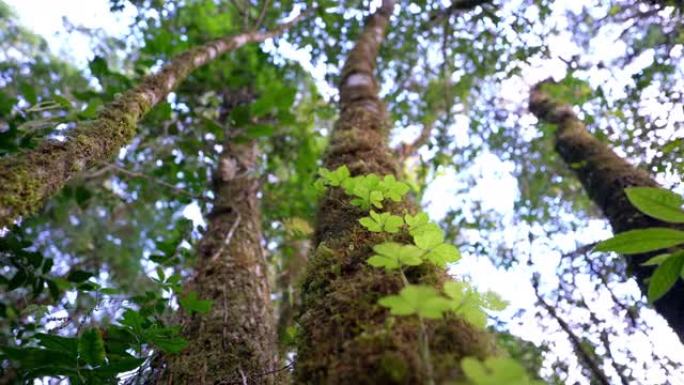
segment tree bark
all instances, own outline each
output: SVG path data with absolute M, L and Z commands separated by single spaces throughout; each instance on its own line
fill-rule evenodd
M 257 194 L 260 187 L 257 166 L 259 154 L 256 142 L 233 143 L 228 132 L 213 179 L 214 205 L 208 217 L 208 227 L 198 247 L 197 269 L 186 288 L 197 293 L 199 298 L 212 300 L 213 304 L 209 314 L 186 315 L 182 322 L 184 336 L 190 345 L 179 355 L 166 357 L 167 366 L 158 384 L 198 385 L 259 384 L 274 384 L 278 382 L 278 355 L 275 319 L 270 297 L 267 266 L 262 245 L 261 214 Z M 218 120 L 225 122 L 231 108 L 254 99 L 250 91 L 224 93 L 224 105 Z
M 417 317 L 392 317 L 387 310 L 377 304 L 379 298 L 399 292 L 403 284 L 400 274 L 371 267 L 365 262 L 372 254 L 372 246 L 385 240 L 386 235 L 366 231 L 357 221 L 366 214 L 352 204 L 340 189 L 330 189 L 320 201 L 313 243 L 314 250 L 303 279 L 302 292 L 302 310 L 298 320 L 301 327 L 295 373 L 295 384 L 427 384 L 426 363 L 422 361 L 420 351 L 421 326 Z M 340 86 L 340 116 L 333 130 L 330 145 L 324 157 L 324 166 L 330 170 L 346 164 L 353 176 L 374 173 L 380 175 L 397 174 L 398 162 L 388 147 L 388 121 L 386 109 L 378 97 L 378 86 L 373 76 L 377 54 L 393 7 L 384 4 L 377 12 L 368 18 L 362 33 L 343 67 Z M 492 353 L 493 343 L 488 334 L 453 316 L 443 320 L 425 321 L 435 382 L 440 384 L 459 377 L 460 359 L 467 356 L 483 357 Z M 448 277 L 444 271 L 428 265 L 410 269 L 406 273 L 410 282 L 440 286 Z M 417 211 L 416 205 L 408 202 L 387 205 L 392 212 Z
M 578 119 L 570 106 L 554 101 L 550 95 L 543 90 L 545 81 L 532 88 L 529 106 L 530 110 L 539 119 L 558 126 L 555 136 L 555 147 L 556 151 L 577 176 L 590 198 L 601 210 L 609 222 L 615 234 L 631 230 L 653 227 L 671 227 L 673 226 L 643 214 L 632 205 L 624 192 L 624 188 L 633 186 L 650 187 L 659 187 L 654 179 L 645 171 L 635 167 L 620 157 L 606 145 L 589 133 L 582 121 Z M 655 302 L 655 308 L 666 320 L 682 341 L 684 341 L 684 286 L 679 279 L 675 286 L 664 296 Z M 629 269 L 643 293 L 647 291 L 647 280 L 654 270 L 654 266 L 642 266 L 642 263 L 661 252 L 652 252 L 635 255 L 624 255 Z
M 275 322 L 271 305 L 266 263 L 261 242 L 261 229 L 259 204 L 256 196 L 260 183 L 256 175 L 257 148 L 254 142 L 243 144 L 226 143 L 215 178 L 216 201 L 209 218 L 207 230 L 199 245 L 198 268 L 190 288 L 198 293 L 199 298 L 213 300 L 213 305 L 209 313 L 186 316 L 184 322 L 184 336 L 190 344 L 180 355 L 168 357 L 168 370 L 159 384 L 171 383 L 176 384 L 274 384 L 277 371 L 277 360 L 278 352 L 276 344 Z
M 81 123 L 72 130 L 65 141 L 48 140 L 34 149 L 15 155 L 0 159 L 0 227 L 11 225 L 15 219 L 34 213 L 39 210 L 47 199 L 58 191 L 73 177 L 83 170 L 92 166 L 113 156 L 135 136 L 137 123 L 143 118 L 146 113 L 181 83 L 194 70 L 210 62 L 220 55 L 251 42 L 259 42 L 278 35 L 299 21 L 305 14 L 303 13 L 290 22 L 284 23 L 270 31 L 261 32 L 253 31 L 218 39 L 188 51 L 176 57 L 159 72 L 144 79 L 141 84 L 125 93 L 105 107 L 98 115 L 95 120 Z

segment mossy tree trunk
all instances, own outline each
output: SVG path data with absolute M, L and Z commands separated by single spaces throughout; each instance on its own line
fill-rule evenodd
M 257 167 L 259 152 L 255 141 L 237 144 L 231 142 L 230 134 L 226 139 L 213 180 L 214 205 L 208 217 L 208 227 L 198 247 L 197 267 L 191 282 L 186 286 L 204 300 L 210 299 L 213 303 L 210 313 L 186 315 L 182 322 L 184 336 L 190 344 L 180 355 L 167 357 L 167 369 L 157 384 L 193 385 L 210 384 L 276 384 L 278 373 L 278 352 L 274 312 L 271 305 L 267 266 L 262 245 L 261 218 L 257 195 L 260 185 Z
M 46 200 L 62 188 L 66 182 L 82 171 L 112 157 L 135 136 L 137 123 L 143 118 L 146 113 L 181 83 L 194 70 L 210 62 L 220 55 L 251 42 L 260 42 L 278 35 L 301 19 L 302 15 L 269 31 L 254 31 L 231 36 L 216 40 L 190 50 L 176 57 L 159 72 L 144 79 L 141 84 L 125 93 L 105 107 L 98 115 L 95 120 L 81 123 L 71 131 L 65 141 L 48 140 L 34 149 L 0 159 L 0 227 L 11 225 L 16 218 L 37 212 Z
M 627 199 L 624 189 L 631 186 L 654 187 L 659 186 L 647 172 L 635 167 L 612 151 L 608 146 L 589 133 L 582 121 L 578 119 L 570 106 L 555 102 L 542 86 L 547 82 L 542 82 L 532 89 L 529 108 L 539 119 L 558 126 L 555 136 L 555 145 L 556 151 L 577 176 L 592 201 L 600 208 L 610 224 L 615 234 L 631 230 L 653 227 L 671 227 L 672 225 L 665 223 L 641 213 Z M 680 279 L 672 290 L 655 302 L 655 309 L 663 316 L 678 335 L 680 340 L 684 341 L 684 286 Z M 625 256 L 628 268 L 645 294 L 647 287 L 647 280 L 653 272 L 654 266 L 642 266 L 642 263 L 660 252 Z
M 369 266 L 366 261 L 372 254 L 372 246 L 387 240 L 387 234 L 369 233 L 357 221 L 366 214 L 352 204 L 340 189 L 330 189 L 320 201 L 313 243 L 314 250 L 303 279 L 301 313 L 298 321 L 301 328 L 295 372 L 295 384 L 427 384 L 426 365 L 420 355 L 420 320 L 416 317 L 394 317 L 376 303 L 379 298 L 399 292 L 403 285 L 400 273 L 389 272 Z M 345 63 L 340 82 L 340 116 L 333 130 L 330 145 L 324 157 L 324 166 L 331 170 L 345 164 L 353 175 L 375 173 L 379 175 L 397 174 L 398 166 L 397 158 L 390 151 L 387 144 L 389 124 L 386 109 L 378 97 L 378 87 L 373 75 L 376 57 L 392 12 L 392 4 L 384 4 L 378 11 L 367 19 L 365 27 Z M 441 320 L 425 321 L 435 382 L 440 384 L 459 376 L 459 361 L 465 356 L 484 357 L 493 351 L 492 341 L 488 334 L 453 316 Z M 410 282 L 439 286 L 449 277 L 441 270 L 426 265 L 405 271 Z M 387 206 L 394 212 L 415 212 L 417 208 L 413 203 L 403 202 Z

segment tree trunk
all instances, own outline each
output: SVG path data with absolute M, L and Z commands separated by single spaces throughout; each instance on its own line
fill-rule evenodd
M 632 206 L 624 192 L 624 188 L 633 186 L 650 187 L 658 187 L 657 183 L 643 170 L 636 168 L 613 152 L 610 148 L 588 132 L 583 122 L 578 119 L 570 106 L 557 103 L 544 91 L 542 85 L 547 82 L 542 82 L 532 89 L 529 109 L 541 120 L 558 125 L 555 137 L 555 145 L 556 151 L 577 176 L 591 199 L 602 211 L 608 220 L 615 234 L 630 230 L 654 227 L 671 227 L 672 225 L 645 215 Z M 684 286 L 680 279 L 675 286 L 664 296 L 655 302 L 655 308 L 663 316 L 678 335 L 680 340 L 684 341 Z M 661 252 L 652 252 L 635 255 L 624 255 L 628 267 L 643 292 L 647 291 L 647 280 L 654 270 L 654 266 L 641 266 L 642 263 Z
M 197 270 L 188 288 L 196 292 L 199 298 L 213 300 L 213 306 L 208 314 L 187 315 L 183 321 L 184 336 L 190 344 L 180 355 L 167 357 L 168 367 L 158 384 L 196 385 L 207 384 L 275 384 L 278 373 L 278 355 L 274 313 L 271 303 L 267 267 L 262 246 L 261 218 L 258 198 L 259 182 L 257 171 L 258 151 L 256 142 L 233 144 L 227 136 L 215 175 L 213 189 L 215 196 L 214 206 L 208 217 L 208 227 L 198 247 Z
M 301 329 L 295 373 L 295 384 L 427 384 L 426 367 L 420 355 L 420 320 L 416 317 L 391 317 L 388 311 L 377 304 L 379 298 L 399 292 L 403 285 L 400 273 L 388 272 L 370 266 L 365 262 L 372 254 L 371 246 L 384 241 L 385 235 L 367 232 L 357 221 L 366 214 L 352 204 L 340 189 L 330 189 L 320 201 L 313 243 L 314 251 L 307 267 L 302 286 L 302 311 L 299 318 Z M 397 174 L 398 162 L 388 148 L 388 121 L 386 109 L 378 97 L 378 87 L 373 75 L 377 54 L 393 7 L 384 4 L 377 13 L 368 18 L 364 29 L 343 68 L 340 86 L 340 116 L 333 130 L 330 145 L 324 158 L 324 166 L 330 170 L 346 164 L 353 176 L 374 173 L 378 175 Z M 493 343 L 488 334 L 453 316 L 441 320 L 425 321 L 436 383 L 441 384 L 458 377 L 460 360 L 465 356 L 486 356 L 493 351 Z M 406 271 L 409 282 L 440 286 L 448 277 L 444 271 L 431 266 L 425 265 Z M 404 202 L 387 205 L 392 212 L 417 211 L 415 204 Z
M 15 155 L 0 159 L 0 227 L 9 226 L 18 217 L 32 214 L 41 208 L 44 201 L 61 189 L 66 182 L 83 170 L 112 157 L 135 136 L 137 123 L 143 118 L 145 114 L 183 81 L 194 70 L 210 62 L 220 55 L 251 42 L 259 42 L 278 35 L 301 19 L 304 13 L 291 21 L 280 25 L 272 31 L 262 32 L 249 32 L 216 40 L 188 51 L 176 57 L 159 72 L 144 79 L 140 85 L 128 91 L 105 107 L 93 121 L 80 123 L 69 135 L 65 141 L 48 140 L 34 149 Z

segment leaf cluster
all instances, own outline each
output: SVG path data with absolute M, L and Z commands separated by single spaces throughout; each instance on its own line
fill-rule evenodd
M 684 231 L 666 227 L 655 227 L 626 231 L 599 243 L 593 250 L 605 252 L 610 251 L 622 254 L 639 254 L 652 252 L 665 249 L 675 248 L 675 250 L 654 256 L 644 263 L 645 266 L 657 266 L 649 280 L 647 296 L 649 301 L 653 302 L 665 295 L 674 285 L 681 276 L 684 280 L 684 250 L 677 250 L 678 246 L 684 245 Z M 624 190 L 631 204 L 644 214 L 667 223 L 679 224 L 684 223 L 684 198 L 666 189 L 647 187 L 631 187 Z

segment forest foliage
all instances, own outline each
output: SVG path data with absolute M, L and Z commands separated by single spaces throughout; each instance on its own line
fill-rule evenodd
M 387 312 L 389 330 L 396 317 L 412 317 L 420 324 L 454 316 L 496 336 L 498 356 L 464 358 L 455 369 L 460 384 L 669 384 L 684 376 L 679 355 L 684 349 L 651 306 L 684 279 L 684 217 L 681 181 L 684 170 L 684 112 L 682 106 L 684 38 L 681 1 L 616 0 L 568 5 L 556 0 L 482 1 L 398 1 L 378 57 L 377 79 L 391 122 L 392 156 L 402 162 L 399 175 L 353 175 L 345 165 L 330 171 L 321 165 L 338 113 L 336 87 L 344 60 L 377 3 L 365 1 L 312 1 L 110 0 L 113 15 L 132 7 L 135 15 L 125 36 L 107 36 L 95 29 L 72 30 L 95 41 L 87 68 L 79 68 L 20 22 L 12 7 L 0 1 L 0 161 L 20 156 L 47 142 L 58 144 L 176 56 L 215 39 L 270 30 L 304 11 L 306 15 L 281 36 L 233 49 L 192 72 L 138 122 L 134 137 L 111 156 L 82 168 L 33 215 L 27 215 L 0 231 L 0 383 L 24 383 L 49 378 L 72 384 L 149 383 L 161 357 L 180 354 L 187 345 L 180 320 L 208 314 L 216 304 L 187 287 L 198 261 L 197 250 L 216 197 L 212 188 L 224 143 L 256 143 L 260 152 L 256 175 L 269 283 L 278 318 L 278 345 L 285 381 L 296 363 L 296 348 L 302 332 L 297 317 L 301 279 L 314 232 L 317 204 L 325 191 L 336 190 L 364 214 L 357 223 L 382 242 L 373 245 L 365 267 L 404 277 L 400 291 L 381 297 L 376 305 Z M 584 165 L 565 165 L 553 145 L 558 126 L 534 118 L 527 110 L 527 94 L 544 75 L 557 79 L 543 88 L 557 102 L 572 107 L 594 136 L 625 159 L 649 173 L 662 187 L 623 187 L 629 203 L 662 226 L 627 231 L 611 236 L 604 218 L 572 171 Z M 652 268 L 643 296 L 620 255 L 659 253 L 643 264 Z M 404 272 L 413 269 L 440 269 L 452 278 L 439 287 L 410 283 Z M 518 293 L 496 292 L 498 276 L 524 283 Z M 417 349 L 425 363 L 430 363 L 430 343 L 421 332 Z M 411 201 L 424 207 L 420 212 L 395 211 L 396 203 Z M 509 181 L 504 186 L 486 180 Z

